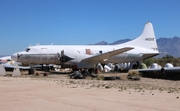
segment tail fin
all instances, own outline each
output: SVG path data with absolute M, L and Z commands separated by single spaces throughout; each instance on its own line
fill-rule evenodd
M 155 36 L 153 26 L 150 22 L 147 22 L 145 25 L 144 29 L 141 35 L 137 38 L 133 40 L 126 43 L 124 44 L 128 45 L 135 46 L 143 47 L 149 49 L 151 49 L 158 52 L 158 47 L 157 45 Z

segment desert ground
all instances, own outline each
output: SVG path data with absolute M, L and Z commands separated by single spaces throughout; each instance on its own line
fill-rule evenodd
M 143 78 L 139 81 L 134 81 L 126 79 L 126 74 L 121 74 L 117 74 L 122 78 L 119 80 L 108 81 L 102 80 L 97 80 L 96 78 L 78 79 L 70 79 L 67 74 L 50 74 L 47 76 L 23 75 L 20 77 L 0 76 L 0 101 L 1 99 L 0 108 L 1 111 L 73 111 L 110 111 L 170 111 L 179 111 L 180 107 L 180 81 L 165 80 L 159 79 Z

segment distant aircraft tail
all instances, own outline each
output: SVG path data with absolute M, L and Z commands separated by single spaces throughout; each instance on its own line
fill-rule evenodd
M 145 25 L 144 29 L 141 35 L 137 38 L 131 41 L 124 43 L 124 44 L 133 46 L 137 46 L 142 47 L 153 50 L 153 51 L 157 51 L 158 53 L 158 47 L 157 45 L 155 36 L 153 26 L 150 22 L 147 22 Z

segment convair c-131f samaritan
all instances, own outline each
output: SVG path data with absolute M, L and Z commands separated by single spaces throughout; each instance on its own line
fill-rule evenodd
M 131 41 L 124 43 L 116 45 L 43 45 L 31 46 L 26 48 L 25 51 L 18 52 L 12 55 L 11 58 L 16 61 L 25 64 L 29 65 L 44 64 L 59 64 L 63 66 L 70 66 L 73 68 L 78 68 L 76 69 L 85 68 L 94 68 L 94 65 L 100 63 L 119 63 L 132 62 L 141 61 L 144 59 L 152 57 L 158 55 L 159 53 L 153 28 L 153 25 L 149 22 L 147 22 L 141 35 L 137 38 Z

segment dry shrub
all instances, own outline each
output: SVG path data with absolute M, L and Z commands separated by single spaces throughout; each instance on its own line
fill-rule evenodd
M 97 80 L 103 80 L 104 78 L 104 76 L 100 75 L 102 76 L 97 76 Z
M 139 70 L 129 70 L 128 75 L 129 76 L 139 76 L 140 75 L 138 71 Z

